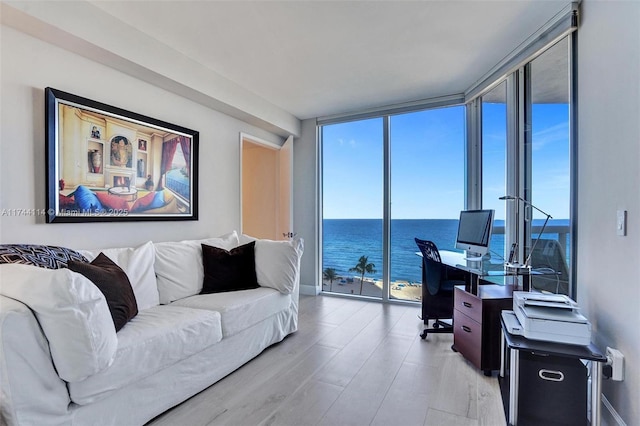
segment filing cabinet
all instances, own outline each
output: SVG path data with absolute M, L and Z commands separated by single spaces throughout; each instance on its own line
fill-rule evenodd
M 477 294 L 470 293 L 465 286 L 456 286 L 454 290 L 454 349 L 459 352 L 476 367 L 484 371 L 484 375 L 491 375 L 491 370 L 498 370 L 500 366 L 500 345 L 501 341 L 500 326 L 500 314 L 502 310 L 508 310 L 512 308 L 512 296 L 513 290 L 512 286 L 505 286 L 493 284 L 477 285 Z

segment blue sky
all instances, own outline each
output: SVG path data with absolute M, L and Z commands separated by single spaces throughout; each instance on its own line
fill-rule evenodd
M 464 205 L 464 138 L 465 116 L 464 107 L 459 106 L 391 116 L 391 185 L 392 219 L 457 218 Z M 382 218 L 383 200 L 383 160 L 382 117 L 366 120 L 323 126 L 323 218 Z M 569 196 L 568 108 L 566 104 L 540 104 L 533 107 L 533 200 L 535 205 L 559 219 L 569 217 Z M 504 194 L 504 170 L 505 104 L 485 104 L 483 131 L 485 142 L 485 159 L 483 167 L 485 192 L 484 207 L 496 209 L 496 219 L 504 219 L 504 202 L 497 199 Z M 534 213 L 534 218 L 544 217 Z

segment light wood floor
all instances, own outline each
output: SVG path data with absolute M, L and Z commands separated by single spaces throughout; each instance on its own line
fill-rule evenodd
M 219 382 L 152 421 L 153 426 L 178 425 L 400 425 L 505 425 L 505 421 L 497 378 L 484 376 L 460 355 L 450 349 L 453 339 L 451 334 L 430 334 L 425 342 L 417 335 L 422 328 L 418 306 L 392 305 L 326 296 L 301 296 L 299 330 L 280 343 L 269 348 L 256 358 Z

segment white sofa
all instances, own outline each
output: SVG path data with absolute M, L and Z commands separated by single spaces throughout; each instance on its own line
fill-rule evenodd
M 139 313 L 117 332 L 104 321 L 105 302 L 97 288 L 89 288 L 81 275 L 66 269 L 55 270 L 23 265 L 1 265 L 0 272 L 0 363 L 1 400 L 0 423 L 18 425 L 141 425 L 218 381 L 297 329 L 298 319 L 299 268 L 303 247 L 302 240 L 280 241 L 257 240 L 255 244 L 255 267 L 259 288 L 221 293 L 199 294 L 202 287 L 202 243 L 229 249 L 252 240 L 234 232 L 220 238 L 182 242 L 148 243 L 137 248 L 102 250 L 126 272 L 136 297 Z M 99 251 L 82 252 L 90 262 Z M 39 283 L 50 279 L 52 284 L 44 289 Z

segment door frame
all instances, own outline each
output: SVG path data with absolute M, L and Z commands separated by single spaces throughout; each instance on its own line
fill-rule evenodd
M 240 234 L 244 233 L 243 224 L 243 151 L 245 142 L 264 147 L 264 148 L 279 152 L 287 141 L 291 136 L 283 141 L 283 146 L 252 135 L 244 132 L 239 132 L 239 146 L 240 150 L 239 159 L 239 229 Z M 290 214 L 290 221 L 291 223 L 293 218 Z M 290 205 L 292 206 L 293 201 L 291 198 Z M 293 195 L 291 190 L 290 199 Z M 280 176 L 280 172 L 278 170 L 278 176 Z M 277 167 L 280 167 L 279 162 Z

